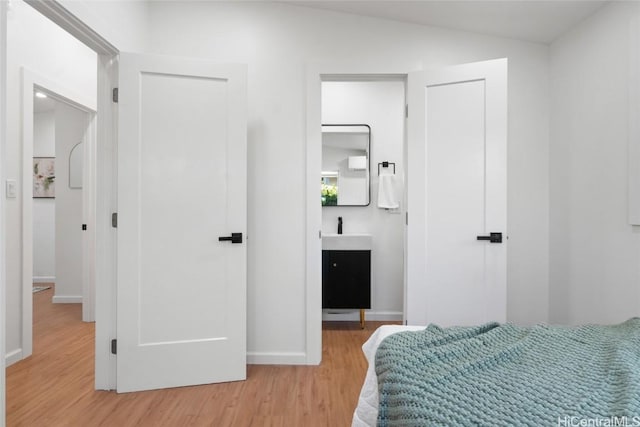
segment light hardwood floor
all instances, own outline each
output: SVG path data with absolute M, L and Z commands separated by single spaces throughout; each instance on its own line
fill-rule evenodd
M 7 426 L 51 427 L 136 426 L 291 426 L 349 426 L 366 370 L 366 362 L 360 347 L 381 322 L 367 322 L 365 330 L 360 330 L 358 322 L 325 322 L 323 333 L 323 363 L 319 366 L 277 366 L 249 365 L 247 381 L 118 395 L 114 392 L 97 391 L 93 390 L 94 348 L 94 324 L 81 322 L 81 308 L 79 304 L 51 304 L 52 289 L 34 294 L 34 352 L 32 357 L 17 363 L 7 369 Z

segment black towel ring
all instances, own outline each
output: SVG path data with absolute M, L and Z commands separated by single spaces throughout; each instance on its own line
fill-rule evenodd
M 393 167 L 393 174 L 397 173 L 396 172 L 396 170 L 395 163 L 386 161 L 382 161 L 384 162 L 378 163 L 378 175 L 380 175 L 381 167 L 381 166 L 384 168 L 388 168 L 391 164 Z

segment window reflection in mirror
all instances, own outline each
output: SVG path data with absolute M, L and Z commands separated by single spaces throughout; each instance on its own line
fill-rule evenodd
M 370 202 L 370 191 L 369 187 L 370 175 L 370 127 L 364 124 L 350 125 L 323 124 L 322 129 L 322 161 L 321 184 L 321 200 L 322 206 L 367 206 Z

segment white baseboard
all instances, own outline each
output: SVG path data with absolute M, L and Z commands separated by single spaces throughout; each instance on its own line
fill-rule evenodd
M 360 321 L 359 310 L 336 310 L 327 309 L 323 310 L 322 319 L 324 321 Z M 403 321 L 403 313 L 394 311 L 373 311 L 365 310 L 365 321 L 369 320 L 374 321 Z
M 81 296 L 55 296 L 51 299 L 53 303 L 80 303 L 80 305 L 83 301 L 83 297 Z
M 303 365 L 307 364 L 307 360 L 306 353 L 302 352 L 247 352 L 247 364 L 266 365 Z
M 55 283 L 56 278 L 54 277 L 56 276 L 34 276 L 32 282 L 35 283 Z
M 5 359 L 5 366 L 9 366 L 23 359 L 23 353 L 21 348 L 18 349 L 10 352 L 6 354 Z

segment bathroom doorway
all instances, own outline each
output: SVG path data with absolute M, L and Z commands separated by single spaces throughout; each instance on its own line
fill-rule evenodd
M 341 233 L 348 236 L 362 236 L 370 242 L 370 303 L 364 311 L 364 320 L 357 306 L 352 309 L 322 308 L 323 329 L 343 329 L 347 323 L 337 324 L 333 322 L 352 322 L 353 328 L 360 328 L 359 321 L 381 323 L 400 323 L 403 318 L 404 290 L 404 247 L 405 217 L 404 194 L 406 77 L 401 75 L 383 76 L 323 76 L 321 83 L 322 160 L 321 191 L 317 201 L 322 203 L 322 236 L 337 235 L 340 222 Z M 368 146 L 359 142 L 356 133 L 364 134 L 368 129 Z M 363 193 L 354 195 L 354 182 L 361 176 L 363 184 L 358 183 L 357 190 Z M 332 203 L 321 202 L 323 197 Z

